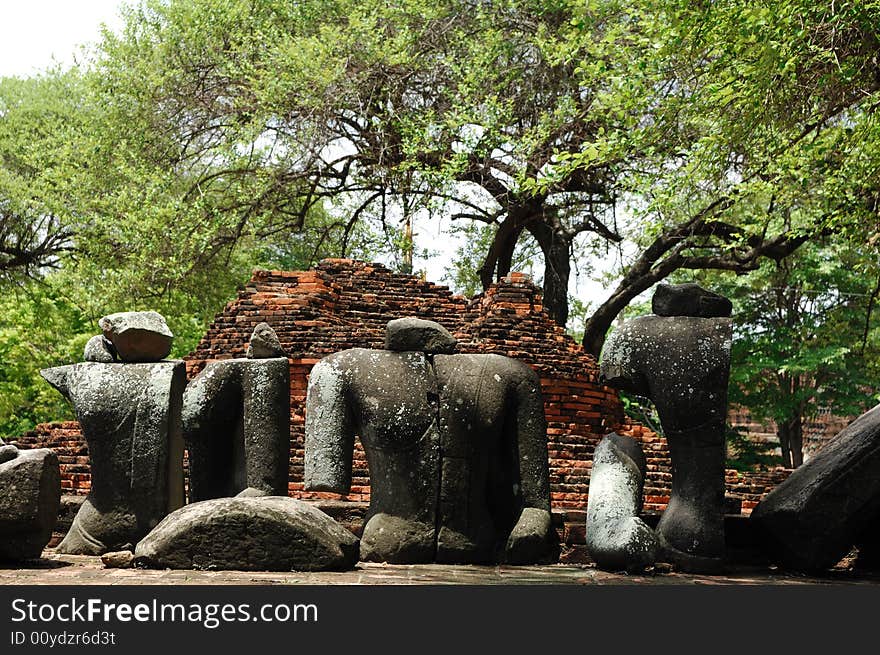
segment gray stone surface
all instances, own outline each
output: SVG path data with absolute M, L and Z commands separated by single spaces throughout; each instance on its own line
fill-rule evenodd
M 162 315 L 153 311 L 144 312 L 121 312 L 102 317 L 98 322 L 104 337 L 111 342 L 120 360 L 127 362 L 157 362 L 167 357 L 170 352 L 173 336 Z
M 673 470 L 671 498 L 657 530 L 665 558 L 684 570 L 709 572 L 719 570 L 723 564 L 724 544 L 723 516 L 725 461 L 725 428 L 732 331 L 729 318 L 665 317 L 649 315 L 627 321 L 610 335 L 602 354 L 600 372 L 606 384 L 650 398 L 655 404 L 668 442 Z
M 532 507 L 524 507 L 518 520 L 508 538 L 505 551 L 505 562 L 509 564 L 524 565 L 550 561 L 556 558 L 553 540 L 555 533 L 550 512 L 544 509 Z
M 111 363 L 116 361 L 115 350 L 112 344 L 102 335 L 96 335 L 89 340 L 84 349 L 83 360 L 89 362 Z
M 423 352 L 353 349 L 331 355 L 317 363 L 310 374 L 306 411 L 305 489 L 346 493 L 350 490 L 353 441 L 359 435 L 367 456 L 371 481 L 371 503 L 361 540 L 361 559 L 402 563 L 431 562 L 486 562 L 507 559 L 521 563 L 555 559 L 555 531 L 551 530 L 545 420 L 538 376 L 525 364 L 499 355 L 427 355 Z
M 59 463 L 56 455 L 48 449 L 17 450 L 13 445 L 2 446 L 3 456 L 0 466 L 0 560 L 22 560 L 39 558 L 50 539 L 57 519 L 61 492 Z
M 446 329 L 436 322 L 412 317 L 391 320 L 386 326 L 386 350 L 397 352 L 416 351 L 431 354 L 451 354 L 455 352 L 457 345 L 457 341 Z
M 286 357 L 286 353 L 283 348 L 275 332 L 268 323 L 262 322 L 257 325 L 252 334 L 246 353 L 246 357 L 250 359 L 257 359 Z
M 15 459 L 18 455 L 18 448 L 13 445 L 6 445 L 0 439 L 0 464 L 10 460 Z
M 267 571 L 301 571 L 346 570 L 354 567 L 358 560 L 358 541 L 355 536 L 324 513 L 305 502 L 290 498 L 274 496 L 259 498 L 221 498 L 191 504 L 169 515 L 136 546 L 135 555 L 137 564 L 156 568 Z
M 289 474 L 290 434 L 290 368 L 286 357 L 267 359 L 234 359 L 211 362 L 189 383 L 184 394 L 182 416 L 183 434 L 189 454 L 190 476 L 190 501 L 197 501 L 239 495 L 287 495 Z
M 867 596 L 877 592 L 880 575 L 839 569 L 816 576 L 785 572 L 775 567 L 748 565 L 735 566 L 723 576 L 681 573 L 659 564 L 649 573 L 641 575 L 610 572 L 581 564 L 561 564 L 528 566 L 496 565 L 485 566 L 440 564 L 393 565 L 385 563 L 360 562 L 353 570 L 325 572 L 284 572 L 111 569 L 104 567 L 98 557 L 47 553 L 45 566 L 0 566 L 0 585 L 11 591 L 13 585 L 45 585 L 66 586 L 123 585 L 129 588 L 140 586 L 238 586 L 285 586 L 293 595 L 307 585 L 466 585 L 471 586 L 503 585 L 578 586 L 571 594 L 591 601 L 596 595 L 590 593 L 587 587 L 601 585 L 632 586 L 633 613 L 646 604 L 637 602 L 652 594 L 644 590 L 659 586 L 675 586 L 661 595 L 677 598 L 682 589 L 688 588 L 706 598 L 724 596 L 719 584 L 744 586 L 743 594 L 753 597 L 765 593 L 763 588 L 783 585 L 790 588 L 788 595 L 803 596 L 811 591 L 824 599 L 828 598 L 829 586 L 853 588 L 852 599 L 862 593 Z M 563 629 L 555 624 L 547 624 L 551 635 Z M 718 612 L 717 605 L 706 605 L 707 612 Z M 838 593 L 845 596 L 849 593 L 842 588 Z M 556 596 L 555 590 L 548 590 L 551 596 Z M 871 611 L 871 605 L 865 605 L 865 611 Z M 463 588 L 460 593 L 471 593 Z
M 111 364 L 91 362 L 45 369 L 40 374 L 72 402 L 84 436 L 88 444 L 91 470 L 91 488 L 70 529 L 59 547 L 59 552 L 98 555 L 134 544 L 149 531 L 169 512 L 183 504 L 183 442 L 180 430 L 181 402 L 186 379 L 185 365 L 181 360 L 155 363 Z
M 634 439 L 612 433 L 602 439 L 595 450 L 591 472 L 587 511 L 586 534 L 586 546 L 590 555 L 601 569 L 638 571 L 654 565 L 659 552 L 659 543 L 655 532 L 638 517 L 642 510 L 644 477 L 646 472 L 646 460 L 640 446 Z
M 720 317 L 730 317 L 732 312 L 732 304 L 730 300 L 718 294 L 708 290 L 694 283 L 672 285 L 660 283 L 657 287 L 652 300 L 652 312 L 659 316 L 685 316 L 709 318 Z
M 880 404 L 852 422 L 812 458 L 796 469 L 786 480 L 767 495 L 754 509 L 750 519 L 756 526 L 767 551 L 776 562 L 788 568 L 809 571 L 831 568 L 856 544 L 869 547 L 878 533 L 876 527 L 880 522 Z M 868 547 L 861 565 L 874 558 Z

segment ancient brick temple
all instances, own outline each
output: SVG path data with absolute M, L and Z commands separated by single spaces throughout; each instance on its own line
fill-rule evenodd
M 459 339 L 461 352 L 502 354 L 524 360 L 535 368 L 541 376 L 546 406 L 553 505 L 560 507 L 585 507 L 592 450 L 599 437 L 623 422 L 622 408 L 616 392 L 598 385 L 596 363 L 543 312 L 540 292 L 524 275 L 514 273 L 472 301 L 452 294 L 449 289 L 409 275 L 396 274 L 381 265 L 342 260 L 325 260 L 314 269 L 306 272 L 257 271 L 238 297 L 219 313 L 194 352 L 186 358 L 190 376 L 198 372 L 210 360 L 243 356 L 253 327 L 264 320 L 274 327 L 291 360 L 291 495 L 302 497 L 329 497 L 302 491 L 305 394 L 309 370 L 321 357 L 352 347 L 383 348 L 385 324 L 395 317 L 414 316 L 440 322 Z M 352 489 L 347 500 L 369 500 L 369 479 L 363 451 L 356 447 Z
M 321 357 L 352 347 L 383 348 L 385 323 L 394 318 L 413 316 L 438 321 L 458 337 L 462 352 L 503 354 L 530 363 L 541 377 L 547 422 L 551 489 L 554 510 L 571 517 L 573 528 L 586 506 L 593 449 L 602 436 L 613 429 L 640 440 L 648 458 L 648 476 L 645 492 L 645 511 L 662 511 L 668 499 L 671 473 L 665 439 L 625 419 L 617 392 L 598 384 L 596 362 L 543 311 L 540 291 L 525 275 L 514 273 L 471 300 L 452 294 L 449 289 L 412 276 L 394 273 L 382 265 L 345 260 L 325 260 L 312 270 L 300 272 L 256 271 L 250 281 L 216 317 L 194 352 L 185 357 L 190 378 L 212 360 L 244 356 L 253 327 L 264 320 L 271 324 L 289 355 L 291 370 L 291 441 L 289 494 L 303 498 L 340 498 L 332 495 L 303 492 L 302 482 L 305 397 L 309 370 Z M 20 439 L 20 446 L 53 446 L 61 458 L 65 493 L 85 493 L 89 486 L 87 450 L 74 422 L 41 425 Z M 784 478 L 785 472 L 746 474 L 728 471 L 728 495 L 740 500 L 747 513 L 766 492 Z M 343 500 L 368 501 L 369 481 L 366 462 L 359 444 L 356 449 L 351 493 Z

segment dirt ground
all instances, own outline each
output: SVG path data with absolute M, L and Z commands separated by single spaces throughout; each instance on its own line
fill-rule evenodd
M 701 575 L 676 572 L 662 568 L 639 575 L 631 575 L 601 571 L 591 565 L 563 564 L 540 566 L 417 565 L 388 565 L 361 562 L 353 571 L 312 573 L 302 572 L 184 571 L 174 570 L 119 569 L 105 568 L 99 557 L 62 555 L 48 548 L 40 560 L 18 565 L 0 564 L 0 585 L 273 585 L 296 584 L 331 585 L 414 585 L 418 584 L 467 585 L 628 585 L 633 584 L 670 585 L 880 585 L 880 573 L 866 573 L 844 568 L 837 568 L 820 577 L 783 572 L 772 567 L 754 566 L 734 566 L 722 575 Z

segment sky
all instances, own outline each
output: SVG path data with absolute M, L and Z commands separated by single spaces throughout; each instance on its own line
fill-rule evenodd
M 98 40 L 102 23 L 112 30 L 120 29 L 122 22 L 119 13 L 126 0 L 0 0 L 0 76 L 30 76 L 55 65 L 66 67 L 83 60 L 83 47 Z M 416 259 L 413 266 L 417 270 L 424 270 L 429 281 L 442 283 L 458 243 L 445 232 L 449 221 L 415 225 L 416 249 L 429 248 L 438 254 L 427 260 Z M 594 302 L 603 300 L 606 292 L 602 286 L 582 276 L 578 279 L 573 274 L 569 292 L 584 300 Z
M 56 63 L 69 66 L 74 62 L 80 45 L 97 40 L 100 34 L 100 24 L 105 23 L 112 28 L 117 28 L 122 24 L 118 14 L 123 2 L 119 0 L 0 0 L 0 76 L 30 76 Z

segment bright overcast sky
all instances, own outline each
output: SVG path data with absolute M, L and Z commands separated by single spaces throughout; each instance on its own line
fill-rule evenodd
M 29 76 L 52 65 L 53 60 L 64 65 L 72 65 L 80 45 L 98 40 L 100 32 L 100 23 L 105 23 L 113 29 L 121 24 L 118 15 L 122 0 L 0 0 L 0 76 Z

